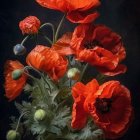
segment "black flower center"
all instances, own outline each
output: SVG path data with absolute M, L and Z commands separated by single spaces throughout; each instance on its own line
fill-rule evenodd
M 99 41 L 95 40 L 91 40 L 93 41 L 88 41 L 84 43 L 84 47 L 88 49 L 92 49 L 97 46 L 101 46 L 100 47 L 102 46 Z
M 95 105 L 98 111 L 104 114 L 104 113 L 108 113 L 110 110 L 112 102 L 112 100 L 107 98 L 97 98 L 96 101 Z

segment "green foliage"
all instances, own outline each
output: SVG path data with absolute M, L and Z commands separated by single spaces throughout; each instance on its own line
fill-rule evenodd
M 20 113 L 21 114 L 25 113 L 22 119 L 22 124 L 21 121 L 18 128 L 21 134 L 25 131 L 24 129 L 26 128 L 26 135 L 30 134 L 30 131 L 34 137 L 35 135 L 35 139 L 40 140 L 55 140 L 59 139 L 76 140 L 103 140 L 103 132 L 94 125 L 93 122 L 89 121 L 86 127 L 81 130 L 77 131 L 71 130 L 70 124 L 71 118 L 71 109 L 73 100 L 72 100 L 70 83 L 69 79 L 65 76 L 65 78 L 58 83 L 53 83 L 48 77 L 44 75 L 41 79 L 37 79 L 31 83 L 26 85 L 24 89 L 26 93 L 28 93 L 31 102 L 27 102 L 23 101 L 20 105 L 19 103 L 15 103 L 15 104 L 17 108 Z M 34 118 L 35 112 L 40 109 L 44 110 L 46 114 L 42 120 L 38 120 Z M 12 128 L 16 130 L 17 122 L 19 121 L 12 117 L 13 121 Z
M 74 131 L 69 133 L 65 136 L 66 139 L 73 140 L 104 140 L 104 135 L 102 130 L 95 126 L 97 125 L 93 124 L 93 122 L 89 121 L 88 123 L 82 130 L 75 132 Z
M 70 120 L 71 116 L 70 118 L 70 108 L 69 108 L 65 106 L 62 108 L 61 108 L 55 112 L 57 113 L 54 114 L 54 118 L 52 120 L 51 125 L 56 126 L 61 129 L 65 128 Z

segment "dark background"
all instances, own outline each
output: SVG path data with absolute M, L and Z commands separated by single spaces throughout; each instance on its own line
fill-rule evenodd
M 127 51 L 127 57 L 124 63 L 128 66 L 128 70 L 126 74 L 119 76 L 119 78 L 123 84 L 129 88 L 132 94 L 132 103 L 134 107 L 135 115 L 135 119 L 133 123 L 128 131 L 125 136 L 119 140 L 133 140 L 140 139 L 140 80 L 140 23 L 140 0 L 102 0 L 102 4 L 99 10 L 101 14 L 100 18 L 97 21 L 97 23 L 102 23 L 110 27 L 115 31 L 119 33 L 122 37 Z M 18 22 L 27 16 L 32 15 L 38 16 L 42 23 L 46 21 L 52 21 L 55 25 L 63 14 L 61 13 L 43 8 L 36 3 L 35 0 L 4 0 L 0 2 L 0 140 L 5 140 L 6 131 L 10 129 L 9 124 L 10 122 L 9 117 L 12 115 L 19 115 L 15 108 L 14 102 L 8 102 L 4 96 L 4 92 L 3 85 L 4 84 L 3 69 L 4 62 L 8 59 L 16 60 L 15 59 L 21 60 L 24 64 L 25 57 L 15 57 L 12 50 L 14 45 L 21 42 L 23 38 L 22 34 L 18 27 Z M 64 23 L 64 29 L 69 30 L 73 29 L 69 22 Z M 31 42 L 26 44 L 27 50 L 30 51 L 34 44 L 31 39 Z M 21 100 L 19 96 L 16 101 Z M 50 37 L 50 32 L 48 29 L 48 34 Z

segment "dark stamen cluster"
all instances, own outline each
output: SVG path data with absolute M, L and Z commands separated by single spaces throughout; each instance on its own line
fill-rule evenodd
M 99 42 L 100 41 L 94 40 L 90 41 L 89 41 L 84 44 L 84 47 L 88 49 L 92 49 L 97 46 L 101 46 Z
M 105 113 L 109 112 L 111 107 L 112 101 L 111 99 L 105 98 L 97 98 L 96 101 L 95 105 L 96 105 L 97 110 L 99 110 L 99 112 L 104 113 Z

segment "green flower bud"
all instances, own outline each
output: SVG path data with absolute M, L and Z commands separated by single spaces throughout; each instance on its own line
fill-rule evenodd
M 19 69 L 17 69 L 13 71 L 12 74 L 12 78 L 13 80 L 17 80 L 22 76 L 23 70 Z
M 38 111 L 37 109 L 34 115 L 34 120 L 38 121 L 42 121 L 46 116 L 46 112 L 42 109 L 38 109 Z
M 20 140 L 20 136 L 19 132 L 17 132 L 14 130 L 9 130 L 6 136 L 6 139 L 9 140 Z
M 75 68 L 70 68 L 72 69 L 69 69 L 67 73 L 67 77 L 73 80 L 78 80 L 80 77 L 80 73 L 79 69 Z

